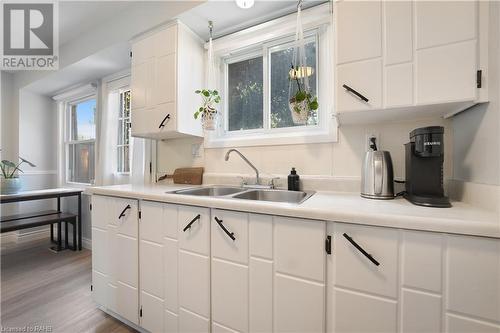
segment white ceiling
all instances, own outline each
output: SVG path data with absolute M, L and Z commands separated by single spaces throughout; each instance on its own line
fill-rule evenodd
M 204 39 L 208 40 L 208 21 L 212 20 L 214 24 L 214 37 L 222 36 L 296 11 L 297 1 L 284 0 L 274 1 L 256 0 L 255 5 L 249 9 L 240 9 L 233 0 L 209 0 L 181 14 L 178 18 Z M 102 33 L 106 33 L 109 23 L 118 15 L 138 11 L 148 8 L 146 12 L 166 11 L 165 16 L 168 17 L 168 0 L 162 1 L 59 1 L 59 17 L 60 45 L 76 39 L 93 29 L 102 29 Z M 71 86 L 84 82 L 88 82 L 130 67 L 129 51 L 130 47 L 129 43 L 121 42 L 103 49 L 92 55 L 50 74 L 26 87 L 33 92 L 49 96 Z M 326 1 L 305 0 L 303 6 L 305 8 L 320 4 Z
M 117 72 L 126 68 L 130 67 L 130 59 L 129 57 L 130 47 L 129 43 L 120 43 L 112 46 L 79 61 L 71 65 L 54 72 L 54 73 L 45 77 L 41 80 L 32 83 L 26 87 L 30 91 L 44 95 L 51 96 L 69 87 L 74 86 L 83 82 L 89 82 Z
M 78 37 L 82 33 L 104 23 L 109 19 L 123 11 L 138 5 L 147 5 L 140 2 L 120 1 L 59 1 L 59 44 L 62 45 L 71 40 Z
M 256 0 L 254 6 L 249 9 L 242 9 L 237 6 L 234 0 L 210 0 L 180 15 L 179 19 L 187 25 L 196 33 L 205 40 L 209 39 L 208 21 L 212 19 L 214 26 L 213 34 L 215 38 L 282 16 L 295 12 L 297 8 L 297 1 L 283 0 L 274 1 L 264 0 Z M 314 6 L 327 1 L 305 0 L 303 3 L 303 8 Z

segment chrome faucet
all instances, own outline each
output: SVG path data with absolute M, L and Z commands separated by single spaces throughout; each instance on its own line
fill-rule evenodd
M 228 161 L 229 159 L 230 153 L 233 152 L 237 153 L 255 172 L 256 174 L 256 184 L 259 185 L 260 183 L 259 172 L 257 168 L 240 152 L 236 149 L 232 149 L 228 150 L 225 156 L 225 161 Z

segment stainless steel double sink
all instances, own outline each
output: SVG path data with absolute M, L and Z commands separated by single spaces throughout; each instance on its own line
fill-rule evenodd
M 199 187 L 180 190 L 166 193 L 171 193 L 185 195 L 203 196 L 212 197 L 222 197 L 226 198 L 248 200 L 272 202 L 280 202 L 296 204 L 300 204 L 312 196 L 316 192 L 310 191 L 293 191 L 273 189 L 259 189 L 228 186 L 201 186 Z

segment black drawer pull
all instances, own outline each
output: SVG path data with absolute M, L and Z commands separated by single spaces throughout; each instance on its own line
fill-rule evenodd
M 201 215 L 199 214 L 195 217 L 184 227 L 183 232 L 185 232 L 189 229 L 190 229 L 192 224 L 201 218 Z
M 160 129 L 165 126 L 165 121 L 166 123 L 167 119 L 170 119 L 170 114 L 167 114 L 160 124 L 159 127 Z
M 365 102 L 367 102 L 370 100 L 364 96 L 363 95 L 352 88 L 345 84 L 343 84 L 343 88 L 344 88 L 349 92 L 353 93 L 355 95 L 360 99 Z
M 131 206 L 129 205 L 127 205 L 122 211 L 119 216 L 118 219 L 120 219 L 125 216 L 125 212 L 129 209 L 131 209 Z
M 214 217 L 215 220 L 218 224 L 229 237 L 234 241 L 235 241 L 235 238 L 234 233 L 229 231 L 223 224 L 223 220 L 221 220 L 216 217 Z
M 371 261 L 374 265 L 378 266 L 381 264 L 375 259 L 368 253 L 358 244 L 347 234 L 343 232 L 343 236 L 358 250 Z

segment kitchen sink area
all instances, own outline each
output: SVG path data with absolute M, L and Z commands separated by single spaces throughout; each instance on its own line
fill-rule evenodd
M 315 191 L 292 191 L 276 189 L 264 189 L 248 187 L 249 188 L 232 186 L 201 186 L 199 187 L 179 190 L 166 193 L 173 194 L 188 195 L 214 197 L 221 197 L 225 198 L 247 200 L 271 202 L 279 202 L 295 204 L 301 204 L 315 194 Z

